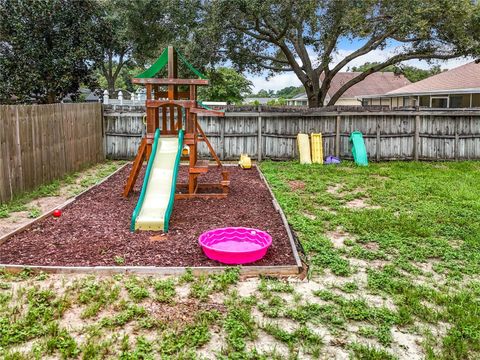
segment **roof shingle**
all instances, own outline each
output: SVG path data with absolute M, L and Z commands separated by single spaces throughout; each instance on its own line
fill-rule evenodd
M 429 93 L 450 92 L 455 90 L 470 89 L 476 89 L 480 90 L 480 64 L 476 64 L 475 62 L 472 62 L 438 74 L 425 79 L 397 89 L 388 92 L 388 95 L 400 95 L 407 94 L 411 95 Z

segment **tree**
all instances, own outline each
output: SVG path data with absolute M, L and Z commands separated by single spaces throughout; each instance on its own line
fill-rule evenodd
M 261 72 L 268 70 L 270 74 L 292 70 L 305 88 L 310 108 L 322 106 L 334 76 L 354 60 L 372 51 L 390 49 L 388 58 L 363 72 L 343 85 L 331 96 L 328 105 L 333 105 L 347 89 L 361 81 L 370 74 L 406 60 L 415 59 L 449 59 L 472 54 L 478 56 L 478 41 L 472 37 L 480 11 L 480 5 L 470 0 L 364 0 L 360 1 L 338 0 L 211 0 L 206 2 L 211 26 L 221 33 L 221 43 L 227 55 L 240 71 L 249 70 L 253 72 Z M 352 45 L 357 44 L 356 48 L 334 62 L 342 41 L 350 41 Z
M 288 86 L 276 92 L 276 96 L 280 98 L 284 98 L 286 99 L 291 98 L 304 92 L 304 90 L 303 86 L 297 86 L 299 87 L 292 86 Z
M 93 82 L 92 64 L 100 55 L 96 40 L 101 20 L 97 2 L 92 0 L 71 1 L 63 0 L 16 1 L 0 0 L 0 78 L 0 101 L 4 102 L 33 100 L 42 103 L 53 103 L 60 100 L 68 94 L 77 94 L 81 83 L 89 84 Z
M 213 70 L 208 73 L 208 77 L 210 80 L 210 86 L 206 87 L 200 87 L 198 93 L 199 98 L 203 100 L 218 101 L 225 101 L 229 103 L 241 103 L 245 95 L 251 91 L 252 83 L 241 74 L 230 68 L 221 67 L 217 69 Z
M 428 69 L 421 69 L 413 66 L 401 65 L 391 65 L 383 69 L 382 71 L 389 72 L 393 72 L 397 74 L 403 74 L 408 80 L 412 82 L 416 82 L 437 74 L 442 71 L 439 65 L 435 65 Z M 364 64 L 357 67 L 352 67 L 351 71 L 356 72 L 362 72 L 367 70 L 370 68 L 379 64 L 379 62 L 368 62 Z

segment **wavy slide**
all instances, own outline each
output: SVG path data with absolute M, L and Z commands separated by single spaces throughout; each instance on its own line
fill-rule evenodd
M 157 230 L 168 232 L 169 221 L 173 208 L 176 183 L 180 161 L 184 134 L 182 129 L 179 133 L 177 137 L 160 137 L 160 130 L 156 129 L 152 151 L 149 159 L 140 195 L 131 219 L 131 231 L 140 230 Z

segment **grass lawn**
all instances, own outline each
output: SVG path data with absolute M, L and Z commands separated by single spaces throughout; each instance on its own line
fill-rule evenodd
M 195 278 L 189 272 L 179 278 L 120 276 L 105 277 L 32 274 L 28 271 L 15 275 L 0 273 L 0 357 L 7 359 L 58 358 L 111 359 L 303 359 L 310 358 L 333 359 L 476 359 L 480 357 L 480 223 L 480 163 L 379 163 L 361 169 L 347 162 L 339 166 L 306 166 L 291 162 L 263 162 L 261 167 L 288 219 L 304 248 L 309 265 L 308 282 L 295 279 L 282 280 L 270 278 L 241 280 L 235 267 L 222 274 Z

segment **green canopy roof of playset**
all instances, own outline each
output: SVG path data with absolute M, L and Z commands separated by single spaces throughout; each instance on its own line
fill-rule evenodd
M 140 74 L 135 77 L 138 78 L 152 78 L 168 64 L 168 48 L 165 48 L 162 53 L 152 66 L 151 66 L 146 70 Z M 179 59 L 197 76 L 202 79 L 206 79 L 206 76 L 199 71 L 190 63 L 186 59 L 179 51 L 175 49 Z

